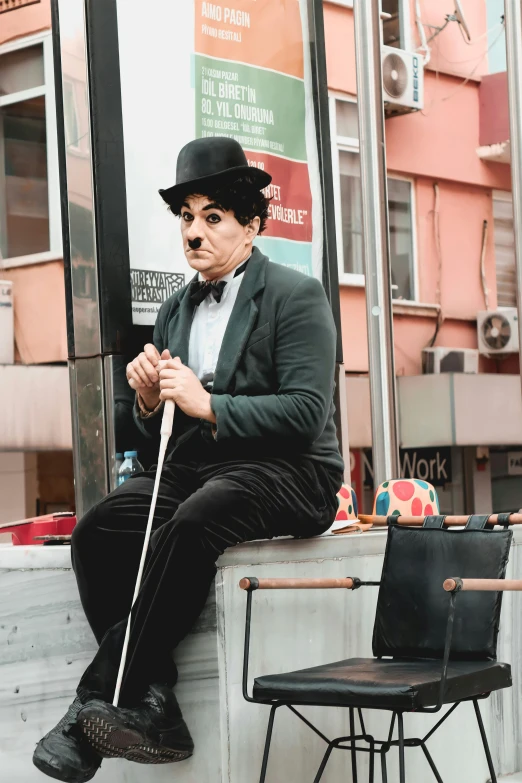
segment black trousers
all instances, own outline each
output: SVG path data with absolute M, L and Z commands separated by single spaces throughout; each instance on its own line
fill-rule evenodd
M 337 508 L 336 494 L 341 485 L 342 475 L 329 473 L 321 464 L 302 458 L 234 460 L 214 449 L 197 436 L 196 443 L 166 463 L 162 474 L 150 547 L 140 592 L 134 608 L 129 648 L 120 701 L 121 706 L 137 704 L 149 685 L 158 682 L 174 685 L 178 676 L 171 652 L 190 630 L 203 608 L 216 572 L 216 560 L 225 549 L 240 542 L 286 535 L 308 537 L 322 533 L 332 524 Z M 155 472 L 151 471 L 133 476 L 87 513 L 77 525 L 72 535 L 72 561 L 85 614 L 100 645 L 97 653 L 81 679 L 78 692 L 82 702 L 93 697 L 112 702 L 125 631 L 138 569 L 152 494 Z

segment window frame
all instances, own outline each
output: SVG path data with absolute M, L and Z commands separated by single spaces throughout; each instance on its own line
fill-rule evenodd
M 329 91 L 329 107 L 332 144 L 332 165 L 334 185 L 334 205 L 339 281 L 340 285 L 361 288 L 365 286 L 365 274 L 350 273 L 344 272 L 344 252 L 342 230 L 339 153 L 343 151 L 360 154 L 360 146 L 359 139 L 337 135 L 336 110 L 336 101 L 340 100 L 350 103 L 357 104 L 357 97 L 334 91 Z M 415 184 L 414 178 L 388 170 L 387 175 L 389 179 L 404 181 L 410 183 L 410 198 L 412 233 L 412 299 L 402 299 L 392 296 L 394 302 L 403 303 L 418 303 L 418 264 L 417 241 L 417 218 Z
M 413 47 L 411 23 L 411 15 L 410 2 L 407 0 L 399 0 L 400 10 L 400 31 L 401 41 L 404 45 L 402 48 L 407 51 L 411 51 Z M 323 3 L 327 3 L 338 6 L 353 9 L 353 0 L 323 0 Z
M 51 30 L 39 33 L 0 45 L 0 56 L 6 54 L 41 44 L 43 51 L 44 82 L 42 86 L 27 89 L 0 97 L 0 110 L 5 106 L 38 97 L 45 97 L 47 175 L 49 220 L 49 250 L 38 253 L 22 256 L 0 259 L 0 266 L 4 269 L 63 259 L 58 149 L 52 37 Z
M 323 0 L 323 2 L 327 2 L 334 5 L 337 5 L 350 8 L 353 8 L 353 0 Z
M 495 263 L 495 280 L 497 288 L 497 298 L 498 296 L 498 272 L 495 239 L 495 226 L 494 203 L 495 201 L 499 201 L 510 204 L 513 210 L 513 196 L 512 191 L 505 190 L 493 189 L 492 192 L 493 224 L 493 239 Z M 516 264 L 515 249 L 513 255 L 515 274 L 515 298 L 516 296 Z M 501 310 L 512 307 L 512 305 L 499 305 L 497 299 L 497 309 Z M 513 226 L 513 233 L 514 231 L 514 224 Z

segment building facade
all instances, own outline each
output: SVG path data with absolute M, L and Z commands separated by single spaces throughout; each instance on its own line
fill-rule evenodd
M 383 0 L 383 10 L 391 15 L 384 23 L 384 44 L 424 56 L 424 98 L 422 110 L 386 118 L 386 131 L 395 354 L 403 470 L 409 475 L 413 465 L 438 486 L 443 510 L 455 512 L 509 510 L 522 505 L 522 484 L 515 468 L 522 435 L 518 352 L 479 354 L 474 376 L 422 375 L 423 348 L 478 349 L 477 313 L 515 305 L 515 275 L 509 155 L 498 146 L 509 146 L 503 3 L 496 0 L 460 3 L 465 17 L 457 20 L 454 0 Z M 362 251 L 353 11 L 351 0 L 324 3 L 334 171 L 336 183 L 336 215 L 342 321 L 353 479 L 368 508 L 372 495 L 362 489 L 371 477 L 368 449 L 371 445 L 366 322 Z
M 3 1 L 0 5 L 0 272 L 4 294 L 2 302 L 14 304 L 9 310 L 14 324 L 14 347 L 8 328 L 1 329 L 2 363 L 12 356 L 14 363 L 0 364 L 0 523 L 40 514 L 74 509 L 74 501 L 65 319 L 65 294 L 60 209 L 50 2 Z
M 424 347 L 477 350 L 477 313 L 515 305 L 515 285 L 504 37 L 501 0 L 463 0 L 465 19 L 456 18 L 454 0 L 383 0 L 385 44 L 424 57 L 424 97 L 422 110 L 387 117 L 386 130 L 395 350 L 403 470 L 436 482 L 444 511 L 499 511 L 522 507 L 522 482 L 518 476 L 517 453 L 522 451 L 522 405 L 517 352 L 475 355 L 476 373 L 423 374 L 422 359 Z M 52 54 L 50 0 L 0 0 L 0 277 L 12 286 L 15 343 L 14 364 L 0 366 L 0 487 L 10 488 L 11 505 L 2 504 L 1 521 L 73 505 L 64 285 Z M 337 239 L 352 478 L 366 508 L 371 501 L 371 437 L 362 238 L 353 12 L 352 0 L 325 0 L 324 6 Z M 85 141 L 77 133 L 81 118 L 65 116 L 67 150 L 74 151 L 80 172 Z M 49 496 L 48 486 L 60 486 L 59 496 Z M 45 479 L 54 470 L 55 482 Z

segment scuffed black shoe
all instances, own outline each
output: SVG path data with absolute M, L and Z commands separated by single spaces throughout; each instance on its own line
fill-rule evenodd
M 85 736 L 94 750 L 104 758 L 121 758 L 143 764 L 162 764 L 176 762 L 186 759 L 192 755 L 194 747 L 191 737 L 172 689 L 163 685 L 151 685 L 146 695 L 138 708 L 120 708 L 99 700 L 91 700 L 79 711 L 78 722 Z
M 77 724 L 77 716 L 83 704 L 76 697 L 65 715 L 54 728 L 39 741 L 33 755 L 33 763 L 42 772 L 52 778 L 69 783 L 85 783 L 93 778 L 101 764 L 101 758 L 86 741 Z

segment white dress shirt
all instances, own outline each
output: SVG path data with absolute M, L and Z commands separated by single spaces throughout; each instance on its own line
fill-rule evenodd
M 245 262 L 243 261 L 230 272 L 219 280 L 227 282 L 220 302 L 216 302 L 212 294 L 208 295 L 195 310 L 190 333 L 188 365 L 200 380 L 206 380 L 205 376 L 214 375 L 226 328 L 244 276 L 244 272 L 234 278 L 235 270 Z M 199 274 L 199 280 L 203 282 L 204 278 Z

